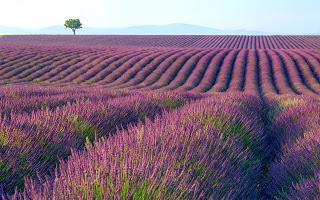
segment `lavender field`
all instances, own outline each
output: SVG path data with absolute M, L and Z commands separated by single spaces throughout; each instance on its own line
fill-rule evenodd
M 176 199 L 320 199 L 320 36 L 76 36 L 1 36 L 0 44 L 0 196 L 4 199 Z

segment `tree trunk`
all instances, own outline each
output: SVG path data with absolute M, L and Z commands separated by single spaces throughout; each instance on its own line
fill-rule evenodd
M 75 31 L 77 30 L 72 29 L 74 30 L 72 30 L 74 35 L 75 35 Z

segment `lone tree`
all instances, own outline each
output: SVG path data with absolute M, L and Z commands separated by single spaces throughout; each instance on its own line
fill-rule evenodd
M 75 36 L 75 34 L 76 30 L 82 28 L 82 25 L 79 19 L 69 19 L 67 20 L 66 20 L 64 25 L 66 28 L 70 28 L 73 32 Z

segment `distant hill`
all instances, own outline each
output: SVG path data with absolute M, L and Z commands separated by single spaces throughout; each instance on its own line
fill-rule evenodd
M 27 34 L 27 31 L 19 28 L 11 27 L 4 26 L 0 26 L 0 35 L 5 34 Z
M 124 28 L 103 28 L 85 27 L 79 31 L 78 29 L 78 34 L 89 35 L 103 35 L 107 34 L 118 35 L 264 35 L 269 34 L 264 32 L 247 30 L 243 29 L 239 30 L 224 30 L 216 29 L 208 27 L 186 24 L 176 23 L 178 24 L 172 24 L 161 26 L 152 25 L 144 26 L 135 26 Z M 55 26 L 47 27 L 39 29 L 23 29 L 8 27 L 4 27 L 0 26 L 0 34 L 48 34 L 52 35 L 63 34 L 71 34 L 71 31 L 67 29 L 62 26 Z

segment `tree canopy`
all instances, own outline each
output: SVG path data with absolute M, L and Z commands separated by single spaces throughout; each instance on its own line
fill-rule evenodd
M 82 24 L 79 19 L 70 19 L 66 20 L 64 25 L 66 28 L 70 28 L 73 32 L 74 36 L 76 31 L 76 30 L 82 28 Z

